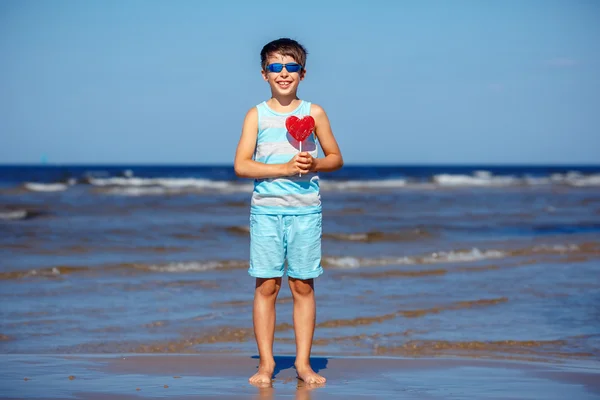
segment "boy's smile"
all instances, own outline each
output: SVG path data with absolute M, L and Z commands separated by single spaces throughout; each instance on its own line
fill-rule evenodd
M 292 57 L 288 56 L 284 56 L 280 54 L 273 54 L 268 57 L 267 65 L 280 63 L 284 65 L 280 72 L 270 72 L 267 70 L 262 72 L 264 79 L 269 82 L 274 95 L 287 96 L 295 95 L 299 83 L 304 77 L 304 70 L 302 69 L 297 72 L 289 72 L 285 65 L 288 64 L 295 64 L 298 62 Z

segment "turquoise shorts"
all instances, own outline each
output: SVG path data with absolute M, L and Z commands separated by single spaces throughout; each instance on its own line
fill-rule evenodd
M 306 215 L 290 215 L 250 214 L 250 266 L 248 272 L 251 276 L 259 278 L 283 277 L 285 261 L 287 260 L 287 273 L 288 277 L 305 280 L 315 278 L 322 274 L 321 257 L 322 213 L 304 214 Z

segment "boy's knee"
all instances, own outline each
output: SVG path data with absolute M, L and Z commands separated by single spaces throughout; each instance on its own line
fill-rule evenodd
M 256 291 L 261 295 L 267 297 L 273 296 L 277 294 L 279 290 L 280 286 L 281 280 L 280 278 L 270 278 L 266 279 L 260 278 L 256 280 Z
M 305 296 L 312 294 L 314 290 L 314 280 L 312 279 L 305 280 L 290 278 L 289 281 L 289 285 L 291 290 L 294 295 Z

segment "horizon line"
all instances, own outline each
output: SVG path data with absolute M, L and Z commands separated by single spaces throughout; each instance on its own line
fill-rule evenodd
M 375 162 L 371 163 L 360 163 L 346 164 L 341 168 L 350 167 L 483 167 L 563 167 L 561 166 L 570 167 L 574 166 L 581 167 L 600 167 L 600 162 L 596 163 L 567 163 L 563 162 L 537 163 L 514 162 L 502 163 L 380 163 Z M 41 163 L 0 163 L 0 167 L 222 167 L 233 168 L 233 163 L 134 163 Z

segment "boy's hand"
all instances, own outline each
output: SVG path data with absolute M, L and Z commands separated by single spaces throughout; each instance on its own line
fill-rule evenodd
M 296 163 L 299 169 L 302 174 L 305 174 L 314 170 L 315 163 L 315 159 L 307 152 L 301 152 L 296 158 Z
M 287 164 L 287 175 L 306 174 L 314 170 L 315 166 L 315 159 L 307 152 L 301 152 L 292 158 Z

